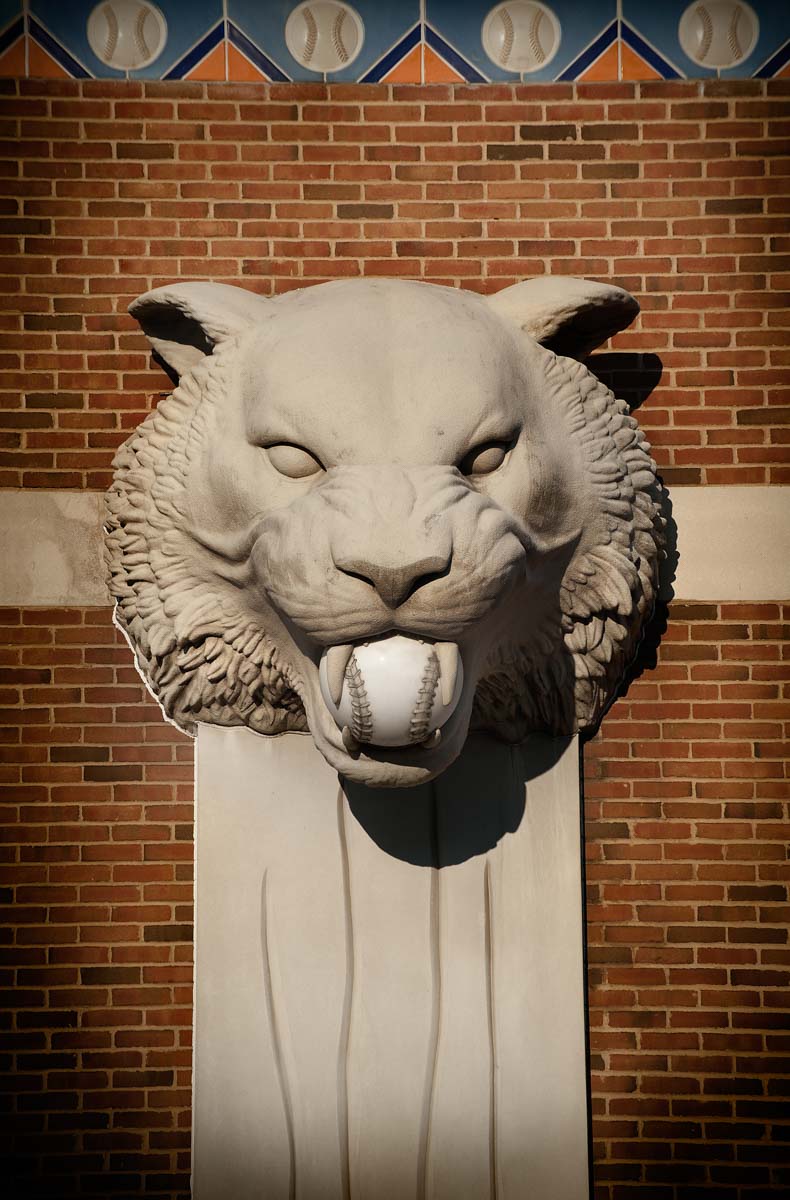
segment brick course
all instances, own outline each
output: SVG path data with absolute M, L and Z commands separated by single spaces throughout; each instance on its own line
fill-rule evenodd
M 610 711 L 597 738 L 585 748 L 589 978 L 596 1196 L 606 1200 L 677 1200 L 701 1196 L 728 1200 L 787 1192 L 790 1107 L 787 1103 L 790 983 L 788 821 L 788 722 L 790 718 L 790 605 L 673 604 L 655 669 L 644 672 Z
M 788 483 L 786 314 L 788 173 L 781 152 L 789 82 L 413 87 L 20 81 L 4 83 L 0 247 L 5 262 L 0 351 L 0 487 L 104 487 L 113 450 L 168 387 L 124 307 L 140 291 L 177 277 L 204 276 L 273 293 L 340 275 L 393 274 L 491 291 L 525 276 L 561 270 L 612 279 L 635 291 L 644 307 L 640 322 L 597 359 L 597 371 L 636 404 L 653 391 L 639 413 L 669 483 Z M 585 750 L 591 1041 L 597 1200 L 756 1200 L 788 1189 L 787 1002 L 790 995 L 787 738 L 790 709 L 789 610 L 780 604 L 675 604 L 659 649 L 645 645 L 641 672 Z M 5 828 L 0 858 L 5 925 L 0 970 L 5 1005 L 0 1032 L 5 1112 L 15 1127 L 21 1195 L 188 1195 L 191 1003 L 192 742 L 166 723 L 135 672 L 128 649 L 103 608 L 0 611 L 0 793 Z
M 107 609 L 48 609 L 0 610 L 0 808 L 3 833 L 0 860 L 3 942 L 0 954 L 4 1014 L 0 1042 L 4 1117 L 15 1133 L 14 1196 L 99 1196 L 140 1193 L 188 1197 L 192 994 L 192 741 L 168 724 L 145 689 Z
M 203 277 L 238 283 L 268 295 L 341 276 L 394 275 L 492 291 L 527 276 L 565 272 L 611 279 L 634 291 L 644 307 L 641 319 L 600 362 L 607 379 L 638 400 L 663 376 L 642 416 L 667 483 L 790 483 L 787 324 L 789 180 L 786 157 L 790 80 L 524 85 L 278 85 L 0 80 L 4 142 L 0 145 L 0 253 L 3 275 L 0 418 L 0 487 L 105 487 L 113 450 L 149 408 L 151 393 L 166 386 L 125 308 L 134 295 L 173 278 Z
M 658 667 L 641 673 L 585 750 L 591 1047 L 597 1198 L 671 1200 L 702 1195 L 721 1200 L 746 1200 L 786 1190 L 790 1111 L 786 1103 L 790 984 L 787 747 L 790 712 L 790 605 L 676 604 L 658 654 Z M 191 1015 L 192 742 L 161 719 L 105 609 L 2 611 L 5 644 L 0 682 L 0 799 L 3 807 L 2 898 L 7 926 L 1 962 L 7 1012 L 1 1044 L 9 1114 L 17 1129 L 21 1172 L 39 1173 L 24 1195 L 187 1194 Z

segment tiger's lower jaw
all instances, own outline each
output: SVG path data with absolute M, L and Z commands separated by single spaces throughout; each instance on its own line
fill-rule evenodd
M 439 745 L 444 727 L 457 706 L 463 688 L 463 665 L 458 645 L 453 642 L 438 642 L 426 637 L 392 633 L 360 642 L 330 646 L 320 655 L 319 680 L 322 698 L 341 732 L 344 745 L 350 754 L 363 745 L 398 748 L 416 745 L 431 750 Z
M 469 713 L 457 711 L 442 730 L 441 738 L 430 745 L 425 743 L 401 747 L 377 746 L 371 743 L 344 742 L 342 730 L 320 730 L 316 723 L 310 728 L 317 747 L 327 761 L 344 779 L 374 788 L 407 788 L 426 783 L 440 775 L 460 754 L 467 736 Z
M 440 775 L 459 756 L 467 736 L 475 688 L 464 682 L 460 671 L 455 683 L 452 709 L 444 721 L 417 741 L 387 745 L 357 738 L 347 723 L 340 723 L 329 707 L 324 697 L 316 670 L 305 693 L 305 705 L 310 731 L 319 750 L 331 766 L 346 779 L 369 786 L 385 788 L 418 786 Z

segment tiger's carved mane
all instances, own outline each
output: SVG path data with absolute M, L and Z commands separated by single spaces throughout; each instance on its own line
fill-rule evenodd
M 308 728 L 297 685 L 271 638 L 233 594 L 197 574 L 179 501 L 189 460 L 207 430 L 209 410 L 223 403 L 233 342 L 224 345 L 186 376 L 119 450 L 114 461 L 115 480 L 107 496 L 107 554 L 117 622 L 135 650 L 139 668 L 168 717 L 190 734 L 198 722 L 246 726 L 263 735 Z M 572 560 L 561 585 L 558 620 L 568 656 L 557 656 L 550 636 L 536 643 L 531 631 L 504 644 L 478 686 L 472 724 L 515 740 L 536 729 L 558 734 L 594 729 L 633 657 L 658 591 L 658 561 L 664 545 L 661 488 L 645 439 L 625 405 L 577 361 L 554 355 L 548 362 L 546 402 L 562 411 L 571 437 L 579 440 L 598 506 L 599 541 Z
M 302 702 L 282 670 L 274 642 L 230 592 L 195 572 L 195 551 L 184 528 L 183 488 L 190 457 L 207 433 L 211 411 L 223 402 L 233 344 L 229 343 L 184 376 L 174 391 L 153 411 L 114 456 L 114 482 L 107 494 L 106 552 L 116 620 L 135 652 L 138 668 L 169 719 L 192 735 L 198 721 L 228 726 L 245 725 L 263 735 L 307 728 Z

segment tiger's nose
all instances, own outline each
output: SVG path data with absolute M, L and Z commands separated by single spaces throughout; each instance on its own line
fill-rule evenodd
M 385 604 L 392 609 L 396 609 L 420 588 L 446 574 L 450 567 L 450 553 L 443 555 L 431 555 L 410 563 L 394 566 L 361 558 L 340 556 L 335 559 L 335 565 L 341 573 L 360 580 L 374 589 Z

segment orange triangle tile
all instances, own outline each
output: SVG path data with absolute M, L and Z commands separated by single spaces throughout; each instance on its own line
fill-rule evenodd
M 25 39 L 23 35 L 0 56 L 0 77 L 24 77 L 26 73 L 25 54 Z
M 226 70 L 225 61 L 225 45 L 223 41 L 202 60 L 188 73 L 183 78 L 190 80 L 225 81 Z
M 615 42 L 582 73 L 577 77 L 577 81 L 602 82 L 618 81 L 618 48 Z
M 29 42 L 29 51 L 28 74 L 30 78 L 71 78 L 71 75 L 30 37 Z
M 464 82 L 464 78 L 448 64 L 429 46 L 424 45 L 424 82 L 428 83 L 441 82 Z
M 227 77 L 228 81 L 243 82 L 255 82 L 268 81 L 267 76 L 260 71 L 233 45 L 229 43 L 228 48 Z
M 625 43 L 621 41 L 621 81 L 661 79 L 661 75 Z
M 381 82 L 404 83 L 420 83 L 422 79 L 422 60 L 421 51 L 422 47 L 418 44 L 397 64 L 382 78 Z
M 775 78 L 790 78 L 790 62 L 776 74 Z

